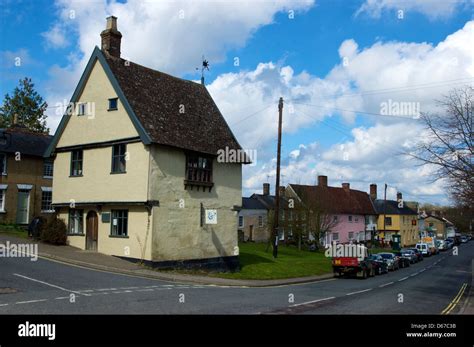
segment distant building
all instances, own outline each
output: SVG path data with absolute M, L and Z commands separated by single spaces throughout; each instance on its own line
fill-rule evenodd
M 0 129 L 0 223 L 14 223 L 26 226 L 35 216 L 49 217 L 54 211 L 51 205 L 52 199 L 52 191 L 53 165 L 52 161 L 43 157 L 45 151 L 51 141 L 52 137 L 46 134 L 33 132 L 20 125 L 5 129 Z

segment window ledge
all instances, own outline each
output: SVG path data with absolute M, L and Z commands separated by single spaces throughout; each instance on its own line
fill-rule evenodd
M 85 236 L 85 233 L 68 233 L 65 235 L 70 236 Z
M 83 177 L 82 173 L 81 175 L 69 175 L 70 178 L 79 177 Z
M 123 172 L 110 172 L 110 174 L 124 174 L 128 173 L 125 171 Z
M 127 235 L 109 235 L 110 238 L 123 238 L 127 239 L 130 237 Z
M 43 176 L 43 179 L 53 179 L 53 176 Z
M 5 210 L 0 210 L 0 214 L 4 214 L 8 212 Z
M 184 180 L 184 185 L 186 190 L 188 186 L 191 187 L 191 191 L 195 185 L 197 187 L 199 192 L 199 187 L 203 187 L 203 191 L 207 188 L 209 188 L 209 193 L 214 185 L 214 183 L 212 182 L 204 182 L 198 181 Z
M 107 111 L 116 111 L 119 109 L 117 108 L 111 108 L 107 109 Z
M 56 211 L 54 210 L 41 210 L 41 213 L 53 213 Z

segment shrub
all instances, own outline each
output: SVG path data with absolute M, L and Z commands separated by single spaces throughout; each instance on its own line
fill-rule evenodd
M 66 225 L 62 219 L 54 218 L 41 230 L 41 240 L 47 243 L 58 245 L 66 245 L 67 236 L 66 233 L 67 229 Z

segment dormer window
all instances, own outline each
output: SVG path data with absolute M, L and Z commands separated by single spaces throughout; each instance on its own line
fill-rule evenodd
M 112 98 L 108 99 L 109 102 L 108 111 L 117 110 L 118 106 L 118 98 Z
M 86 114 L 86 103 L 81 103 L 79 104 L 78 105 L 77 114 L 78 116 L 82 116 Z

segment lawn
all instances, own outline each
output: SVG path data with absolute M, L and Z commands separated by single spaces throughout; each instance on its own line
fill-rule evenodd
M 26 239 L 28 238 L 28 234 L 26 230 L 14 224 L 0 224 L 0 235 L 4 234 L 17 237 Z
M 239 260 L 240 258 L 241 271 L 233 273 L 211 273 L 210 275 L 224 278 L 235 279 L 278 279 L 300 277 L 319 275 L 332 272 L 331 259 L 324 256 L 324 252 L 311 252 L 304 250 L 299 251 L 296 247 L 281 245 L 278 249 L 278 256 L 275 260 L 272 255 L 272 251 L 271 246 L 266 253 L 267 244 L 259 243 L 239 243 L 240 253 Z

